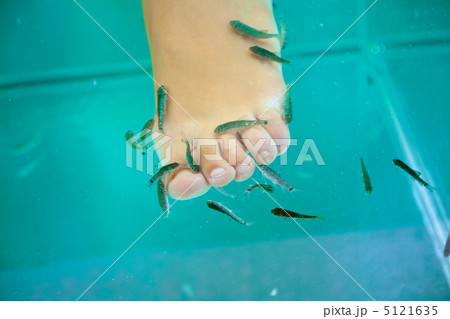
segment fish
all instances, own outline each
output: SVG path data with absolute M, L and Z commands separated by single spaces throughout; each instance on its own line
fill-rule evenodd
M 264 30 L 258 30 L 247 25 L 238 20 L 231 20 L 229 23 L 235 31 L 236 31 L 241 34 L 252 37 L 256 38 L 260 38 L 264 39 L 269 38 L 279 37 L 279 35 L 277 34 L 266 33 L 268 32 Z
M 366 192 L 369 194 L 371 194 L 373 189 L 372 188 L 369 176 L 366 168 L 364 164 L 363 158 L 360 158 L 362 173 L 363 171 L 363 178 Z
M 135 138 L 136 135 L 131 131 L 127 131 L 125 134 L 125 139 L 127 140 L 128 144 L 130 144 L 133 149 L 137 149 L 137 138 Z
M 186 138 L 186 160 L 189 167 L 193 172 L 198 172 L 200 169 L 199 165 L 198 165 L 195 163 L 190 150 L 190 145 L 188 140 Z
M 280 33 L 278 37 L 280 43 L 281 49 L 282 51 L 287 45 L 287 40 L 286 28 L 284 20 L 281 17 L 280 20 Z
M 223 134 L 233 130 L 237 130 L 241 128 L 256 125 L 264 125 L 268 124 L 268 120 L 239 120 L 235 121 L 227 122 L 217 126 L 214 131 L 215 133 L 219 134 Z
M 167 94 L 168 94 L 166 89 L 164 86 L 160 86 L 157 91 L 157 102 L 158 122 L 158 127 L 160 131 L 164 133 L 163 126 L 167 102 Z
M 262 190 L 267 192 L 272 193 L 274 188 L 273 187 L 272 185 L 268 184 L 253 184 L 255 185 L 251 185 L 245 192 L 249 192 L 248 193 L 257 188 L 263 189 Z
M 288 85 L 286 90 L 284 100 L 282 104 L 282 115 L 285 122 L 287 124 L 291 123 L 292 119 L 293 119 L 292 110 L 292 101 L 290 91 L 290 85 Z
M 165 215 L 166 214 L 168 216 L 170 212 L 169 209 L 170 208 L 168 196 L 167 191 L 165 187 L 165 185 L 162 179 L 159 179 L 158 182 L 158 187 L 157 191 L 159 204 Z
M 418 176 L 422 175 L 421 174 L 421 173 L 412 169 L 406 164 L 402 161 L 398 159 L 393 159 L 394 164 L 399 167 L 405 171 L 417 181 L 422 185 L 426 187 L 431 191 L 430 185 Z
M 157 180 L 177 168 L 180 164 L 176 162 L 163 166 L 154 176 L 153 174 L 152 178 L 148 181 L 152 184 Z
M 223 187 L 215 187 L 216 190 L 222 194 L 226 196 L 231 198 L 235 198 L 235 196 L 231 194 L 230 194 L 226 191 L 225 190 Z
M 249 198 L 249 194 L 255 189 L 258 188 L 265 192 L 272 193 L 274 188 L 272 185 L 268 184 L 261 184 L 257 183 L 257 184 L 252 185 L 238 196 L 237 198 L 240 200 L 244 200 Z
M 450 230 L 448 236 L 444 250 L 444 256 L 447 257 L 450 255 Z
M 450 255 L 450 230 L 448 236 L 444 250 L 444 256 L 447 257 Z
M 152 134 L 153 126 L 153 119 L 151 119 L 145 123 L 144 126 L 141 131 L 140 139 L 141 141 L 145 140 L 148 136 Z
M 286 64 L 290 64 L 290 61 L 284 59 L 280 57 L 274 53 L 268 50 L 258 46 L 253 46 L 249 48 L 251 52 L 255 53 L 254 54 L 267 60 L 269 60 L 280 63 Z
M 257 163 L 257 166 L 265 177 L 269 179 L 272 182 L 279 185 L 284 188 L 290 191 L 290 192 L 294 191 L 294 187 L 293 187 L 286 182 L 280 175 L 268 166 L 266 165 L 258 165 Z
M 316 216 L 300 214 L 287 210 L 277 207 L 278 208 L 274 208 L 271 212 L 273 215 L 283 217 L 297 218 L 310 219 L 321 219 L 321 217 L 320 216 Z
M 237 216 L 228 208 L 222 204 L 221 203 L 209 200 L 206 203 L 209 208 L 220 212 L 226 215 L 227 215 L 239 223 L 243 225 L 249 225 L 249 224 L 241 219 Z

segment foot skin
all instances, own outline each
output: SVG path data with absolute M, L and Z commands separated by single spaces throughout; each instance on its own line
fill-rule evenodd
M 248 152 L 260 163 L 269 164 L 280 154 L 286 151 L 287 146 L 273 141 L 289 138 L 289 131 L 281 116 L 281 95 L 286 91 L 280 64 L 263 60 L 249 52 L 251 46 L 258 45 L 274 52 L 281 52 L 278 39 L 254 39 L 238 34 L 229 25 L 229 20 L 239 20 L 255 28 L 277 34 L 277 28 L 273 16 L 271 0 L 238 0 L 216 1 L 207 5 L 204 0 L 181 1 L 177 0 L 143 0 L 143 8 L 151 51 L 154 79 L 166 87 L 169 94 L 164 124 L 164 133 L 173 138 L 157 150 L 158 156 L 169 162 L 180 162 L 180 167 L 166 176 L 165 182 L 170 196 L 180 199 L 187 199 L 202 195 L 212 186 L 221 187 L 233 181 L 242 181 L 250 178 L 256 167 Z M 215 127 L 222 123 L 242 119 L 259 119 L 268 121 L 268 125 L 259 125 L 220 135 L 214 133 Z M 186 148 L 185 139 L 189 139 L 194 159 L 200 166 L 200 172 L 191 172 L 186 163 Z M 154 131 L 159 127 L 155 119 Z M 160 86 L 155 83 L 155 90 Z

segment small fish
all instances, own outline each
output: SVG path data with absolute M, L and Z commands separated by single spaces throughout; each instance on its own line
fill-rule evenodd
M 444 256 L 447 257 L 450 255 L 450 230 L 448 236 L 444 250 Z
M 235 198 L 235 196 L 230 194 L 226 191 L 225 190 L 223 187 L 215 187 L 216 190 L 222 194 L 226 196 L 231 198 Z
M 176 162 L 169 164 L 162 167 L 161 168 L 149 181 L 152 184 L 157 180 L 177 168 L 180 164 Z
M 135 134 L 131 131 L 127 131 L 125 134 L 125 139 L 127 140 L 128 144 L 130 144 L 133 149 L 137 149 L 137 138 L 135 138 Z
M 141 129 L 141 134 L 140 138 L 142 141 L 146 139 L 148 136 L 152 134 L 153 123 L 153 119 L 152 119 L 148 121 L 147 121 L 144 126 L 142 130 Z
M 276 172 L 268 166 L 266 165 L 257 165 L 257 166 L 261 171 L 265 177 L 269 179 L 272 182 L 279 185 L 284 188 L 289 190 L 290 192 L 294 191 L 294 188 L 290 185 Z
M 268 184 L 256 184 L 252 185 L 238 196 L 237 198 L 240 200 L 244 200 L 249 198 L 250 194 L 254 189 L 258 188 L 262 190 L 264 192 L 272 193 L 274 188 L 272 185 Z
M 164 213 L 168 216 L 170 212 L 169 210 L 170 204 L 169 206 L 169 201 L 166 188 L 165 189 L 165 185 L 162 179 L 159 179 L 158 184 L 158 190 L 157 188 L 158 198 L 159 204 Z
M 200 168 L 199 165 L 195 164 L 195 163 L 192 156 L 190 149 L 190 145 L 188 140 L 186 138 L 186 160 L 189 167 L 192 171 L 197 172 L 201 169 Z
M 220 125 L 215 128 L 214 132 L 218 134 L 223 134 L 233 130 L 237 130 L 241 128 L 250 126 L 255 125 L 264 125 L 268 124 L 268 120 L 236 120 L 238 121 L 233 121 L 225 123 Z
M 368 173 L 364 164 L 363 158 L 360 158 L 361 166 L 363 174 L 363 178 L 365 186 L 365 189 L 368 194 L 371 194 L 372 192 L 372 188 L 370 180 Z
M 290 85 L 288 85 L 287 88 L 282 106 L 282 115 L 285 122 L 287 124 L 291 123 L 291 122 L 293 118 L 292 111 L 292 101 L 290 91 Z
M 253 184 L 255 185 L 251 185 L 245 192 L 249 192 L 248 193 L 257 188 L 263 189 L 262 190 L 267 192 L 272 193 L 274 188 L 273 187 L 272 185 L 268 184 Z
M 252 52 L 256 55 L 261 57 L 267 60 L 270 60 L 275 62 L 288 64 L 291 62 L 290 61 L 283 59 L 274 53 L 270 51 L 265 49 L 258 46 L 253 46 L 249 48 L 251 52 Z
M 280 18 L 280 33 L 279 38 L 278 36 L 280 42 L 281 50 L 285 49 L 285 48 L 287 45 L 287 40 L 286 28 L 285 24 L 284 19 Z
M 158 122 L 158 127 L 161 132 L 164 132 L 163 127 L 165 113 L 166 109 L 167 99 L 167 91 L 164 86 L 160 86 L 157 91 L 157 102 Z
M 228 23 L 233 27 L 234 31 L 235 30 L 239 33 L 248 36 L 256 38 L 270 38 L 279 37 L 279 35 L 277 34 L 273 34 L 265 32 L 265 30 L 258 30 L 247 25 L 237 20 L 233 20 Z
M 209 200 L 208 202 L 207 200 L 207 206 L 212 209 L 220 212 L 226 215 L 227 215 L 236 221 L 243 225 L 249 225 L 249 224 L 241 219 L 237 216 L 228 208 L 220 203 L 213 201 Z
M 398 159 L 394 159 L 393 161 L 395 165 L 399 167 L 405 171 L 410 175 L 417 181 L 424 186 L 427 187 L 430 185 L 418 176 L 422 174 L 419 172 L 415 171 L 402 161 Z M 429 188 L 430 190 L 432 189 L 430 188 Z
M 315 216 L 300 214 L 287 210 L 285 210 L 281 208 L 276 208 L 271 211 L 271 212 L 273 215 L 283 217 L 297 218 L 310 219 L 321 219 L 321 217 L 319 216 Z

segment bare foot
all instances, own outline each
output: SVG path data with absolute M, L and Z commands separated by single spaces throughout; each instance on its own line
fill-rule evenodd
M 274 52 L 280 52 L 280 44 L 277 38 L 258 40 L 238 34 L 229 25 L 229 20 L 239 20 L 257 29 L 266 30 L 271 33 L 278 33 L 273 15 L 271 0 L 236 0 L 216 1 L 192 0 L 188 1 L 170 0 L 143 0 L 143 8 L 150 45 L 154 78 L 160 84 L 165 86 L 169 94 L 164 122 L 164 133 L 174 138 L 157 150 L 160 158 L 170 149 L 170 162 L 179 162 L 181 167 L 167 175 L 165 180 L 169 193 L 172 197 L 186 199 L 202 195 L 212 186 L 223 186 L 234 180 L 241 181 L 248 179 L 254 172 L 255 164 L 247 153 L 248 150 L 258 162 L 269 164 L 280 154 L 286 151 L 287 146 L 275 144 L 273 139 L 289 139 L 289 131 L 282 118 L 279 97 L 286 91 L 280 64 L 263 60 L 250 52 L 250 46 L 258 45 Z M 240 119 L 258 119 L 267 120 L 269 124 L 243 128 L 236 132 L 219 135 L 214 133 L 215 127 L 223 123 Z M 194 173 L 186 165 L 186 146 L 184 138 L 190 142 L 195 161 L 200 165 L 200 172 Z M 212 153 L 219 153 L 215 158 L 210 158 Z M 158 127 L 155 119 L 154 131 Z M 236 139 L 242 137 L 243 144 Z

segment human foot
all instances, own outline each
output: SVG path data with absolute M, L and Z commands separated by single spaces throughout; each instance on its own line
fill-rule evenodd
M 269 164 L 288 147 L 284 145 L 277 145 L 274 140 L 289 139 L 289 131 L 282 118 L 280 107 L 285 86 L 280 65 L 274 62 L 262 60 L 251 53 L 248 48 L 257 45 L 275 52 L 280 52 L 280 42 L 275 38 L 258 40 L 238 34 L 229 25 L 229 20 L 239 20 L 258 29 L 266 29 L 273 34 L 277 32 L 270 0 L 241 0 L 216 1 L 212 7 L 201 0 L 182 1 L 172 0 L 143 0 L 143 8 L 151 51 L 154 79 L 160 84 L 165 86 L 169 94 L 164 122 L 164 133 L 173 138 L 157 150 L 159 158 L 164 158 L 169 155 L 168 162 L 180 162 L 180 167 L 166 176 L 165 182 L 171 197 L 185 199 L 203 195 L 211 186 L 222 187 L 233 180 L 240 181 L 250 178 L 256 166 L 247 151 L 260 163 Z M 268 125 L 257 125 L 220 135 L 213 133 L 218 124 L 241 119 L 259 119 L 268 121 Z M 185 138 L 190 142 L 194 159 L 200 166 L 200 172 L 192 172 L 185 163 L 186 149 Z M 155 119 L 153 129 L 157 131 L 158 125 Z M 155 90 L 160 86 L 156 84 Z

